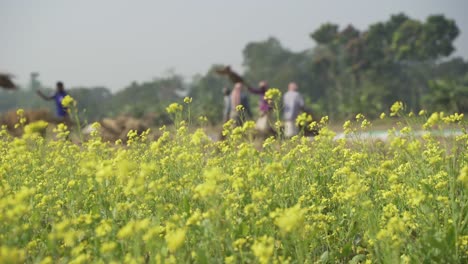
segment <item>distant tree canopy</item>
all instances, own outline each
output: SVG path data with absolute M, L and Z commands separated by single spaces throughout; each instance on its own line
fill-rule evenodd
M 300 52 L 294 52 L 284 47 L 278 39 L 271 37 L 264 41 L 247 43 L 243 51 L 243 63 L 246 70 L 241 74 L 249 84 L 254 85 L 261 80 L 267 80 L 271 86 L 285 91 L 288 83 L 294 81 L 298 84 L 308 103 L 323 115 L 328 115 L 333 119 L 349 118 L 357 113 L 363 113 L 370 117 L 375 117 L 397 100 L 405 102 L 409 110 L 417 111 L 421 109 L 466 112 L 468 104 L 468 64 L 463 58 L 449 58 L 455 49 L 453 43 L 460 32 L 455 22 L 442 15 L 431 15 L 424 21 L 415 20 L 403 14 L 392 15 L 387 21 L 372 24 L 367 29 L 359 30 L 352 25 L 342 28 L 332 23 L 326 23 L 310 34 L 311 40 L 311 48 Z M 204 74 L 196 76 L 187 84 L 182 77 L 173 73 L 167 76 L 142 83 L 133 83 L 114 94 L 104 87 L 70 89 L 70 93 L 75 96 L 81 109 L 87 109 L 82 114 L 84 118 L 93 121 L 103 117 L 124 114 L 140 117 L 149 112 L 163 114 L 166 106 L 186 95 L 193 97 L 192 108 L 195 114 L 206 116 L 213 123 L 220 122 L 223 102 L 222 87 L 232 88 L 232 84 L 227 78 L 216 73 L 215 69 L 221 65 L 214 65 Z M 53 108 L 51 104 L 41 101 L 32 91 L 24 89 L 16 92 L 0 91 L 0 112 L 19 107 L 30 108 L 46 107 Z
M 397 100 L 405 101 L 409 108 L 415 111 L 423 107 L 431 108 L 432 104 L 423 97 L 429 93 L 439 96 L 438 90 L 431 80 L 449 78 L 462 78 L 466 73 L 466 62 L 460 59 L 454 59 L 450 69 L 447 68 L 447 57 L 454 51 L 453 42 L 460 32 L 454 22 L 441 15 L 429 16 L 425 22 L 412 19 L 403 14 L 392 15 L 388 21 L 374 24 L 362 32 L 350 25 L 342 29 L 337 25 L 330 23 L 324 24 L 309 35 L 317 44 L 313 49 L 296 53 L 283 48 L 278 40 L 271 38 L 263 42 L 249 43 L 244 50 L 244 59 L 247 77 L 270 80 L 272 85 L 285 88 L 287 82 L 294 80 L 299 83 L 302 92 L 308 96 L 312 102 L 322 106 L 322 112 L 336 118 L 346 118 L 358 112 L 362 112 L 374 117 Z M 450 110 L 456 110 L 454 102 L 444 105 Z M 438 68 L 446 68 L 445 74 Z M 463 93 L 459 92 L 456 94 L 463 97 Z

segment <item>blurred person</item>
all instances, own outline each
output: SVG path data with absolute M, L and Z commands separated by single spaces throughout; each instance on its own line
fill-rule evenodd
M 255 94 L 260 95 L 259 106 L 260 115 L 256 122 L 256 128 L 259 132 L 266 133 L 270 132 L 271 128 L 269 124 L 270 118 L 271 107 L 268 102 L 265 98 L 265 94 L 269 87 L 268 83 L 263 80 L 258 83 L 258 88 L 250 87 L 252 86 L 247 86 L 248 90 L 252 93 Z
M 228 121 L 230 117 L 231 105 L 231 100 L 230 96 L 231 92 L 229 88 L 225 87 L 224 86 L 223 91 L 224 104 L 223 115 L 223 123 L 227 122 Z
M 252 114 L 250 110 L 250 107 L 247 94 L 244 91 L 244 87 L 243 83 L 239 82 L 237 82 L 234 86 L 233 90 L 232 90 L 230 98 L 231 103 L 230 112 L 230 119 L 236 120 L 235 121 L 237 125 L 242 125 L 242 124 L 246 117 L 247 115 L 250 119 L 252 116 Z M 237 107 L 242 105 L 243 109 L 244 110 L 238 111 Z M 242 114 L 245 113 L 246 115 Z
M 267 90 L 268 90 L 269 86 L 267 82 L 263 80 L 263 81 L 259 81 L 258 88 L 247 86 L 248 90 L 252 93 L 255 94 L 260 95 L 259 106 L 260 114 L 261 116 L 265 115 L 269 113 L 271 109 L 271 107 L 268 102 L 264 97 Z
M 37 90 L 37 94 L 42 98 L 45 100 L 49 101 L 50 100 L 54 100 L 56 107 L 56 114 L 59 119 L 63 121 L 68 121 L 69 119 L 67 109 L 62 104 L 62 102 L 64 98 L 67 94 L 65 90 L 64 85 L 61 81 L 60 81 L 56 83 L 56 91 L 53 95 L 49 96 L 44 95 L 40 90 Z
M 283 99 L 283 106 L 284 108 L 283 113 L 283 117 L 285 128 L 285 137 L 290 138 L 298 134 L 299 130 L 295 122 L 297 117 L 304 108 L 304 100 L 301 94 L 297 91 L 298 87 L 295 82 L 291 82 L 288 86 L 288 91 L 284 94 Z

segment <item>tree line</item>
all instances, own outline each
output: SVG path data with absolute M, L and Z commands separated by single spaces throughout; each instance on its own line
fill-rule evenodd
M 413 19 L 402 13 L 391 16 L 387 21 L 373 24 L 361 31 L 351 25 L 342 28 L 332 23 L 326 23 L 310 34 L 311 48 L 298 52 L 292 51 L 283 46 L 278 39 L 271 37 L 263 41 L 247 43 L 243 51 L 244 77 L 249 83 L 254 84 L 261 80 L 267 80 L 271 86 L 285 91 L 287 84 L 294 80 L 299 86 L 306 99 L 308 106 L 322 115 L 328 115 L 331 119 L 342 120 L 361 112 L 371 118 L 376 117 L 396 101 L 404 101 L 408 110 L 417 111 L 424 109 L 431 111 L 468 112 L 468 62 L 462 58 L 450 57 L 455 50 L 453 43 L 460 31 L 455 22 L 441 15 L 431 15 L 424 21 Z M 134 82 L 118 92 L 113 93 L 105 87 L 75 88 L 68 91 L 78 100 L 82 116 L 91 122 L 104 117 L 125 114 L 140 117 L 149 112 L 156 113 L 155 118 L 161 120 L 167 120 L 164 109 L 171 102 L 176 101 L 185 96 L 192 96 L 194 101 L 192 107 L 195 114 L 204 115 L 213 123 L 220 123 L 223 100 L 222 88 L 233 86 L 225 77 L 218 75 L 215 70 L 221 65 L 213 65 L 207 73 L 198 75 L 188 81 L 174 73 L 145 82 L 140 83 Z M 0 97 L 0 112 L 20 107 L 27 108 L 54 107 L 41 101 L 29 88 L 14 92 L 1 92 Z M 255 106 L 258 98 L 252 97 L 251 104 Z

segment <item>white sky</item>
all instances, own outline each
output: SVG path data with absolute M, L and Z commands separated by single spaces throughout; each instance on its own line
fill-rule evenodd
M 121 89 L 133 81 L 146 81 L 165 74 L 170 68 L 189 78 L 198 72 L 204 74 L 213 63 L 232 64 L 236 69 L 241 69 L 243 47 L 249 42 L 263 40 L 270 36 L 277 37 L 285 47 L 297 51 L 312 47 L 314 43 L 308 35 L 325 22 L 332 22 L 344 26 L 350 23 L 363 30 L 370 24 L 388 19 L 391 14 L 403 12 L 413 18 L 424 20 L 429 14 L 442 14 L 456 21 L 462 33 L 455 42 L 457 49 L 456 55 L 468 58 L 468 0 L 395 0 L 391 1 L 361 0 L 296 0 L 292 1 L 266 0 L 195 0 L 190 1 L 172 0 L 132 0 L 0 0 L 0 70 L 15 74 L 17 83 L 24 84 L 28 82 L 30 72 L 38 71 L 42 84 L 52 86 L 58 80 L 63 80 L 67 87 L 104 85 L 113 90 Z

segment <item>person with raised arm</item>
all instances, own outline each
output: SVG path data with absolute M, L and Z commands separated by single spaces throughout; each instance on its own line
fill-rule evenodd
M 65 108 L 62 104 L 63 99 L 64 99 L 67 94 L 65 90 L 64 85 L 61 81 L 60 81 L 56 83 L 56 92 L 52 95 L 48 96 L 43 93 L 39 90 L 37 90 L 37 94 L 42 98 L 47 101 L 54 100 L 56 107 L 56 114 L 58 118 L 64 121 L 68 120 L 68 115 L 67 108 Z

